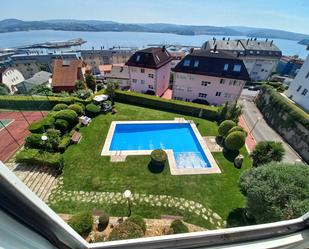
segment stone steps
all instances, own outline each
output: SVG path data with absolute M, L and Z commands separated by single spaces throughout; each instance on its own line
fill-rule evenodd
M 6 166 L 18 176 L 28 187 L 31 190 L 40 198 L 45 202 L 47 202 L 51 191 L 53 189 L 57 186 L 57 172 L 53 169 L 46 167 L 32 166 L 22 165 L 24 164 L 7 163 Z

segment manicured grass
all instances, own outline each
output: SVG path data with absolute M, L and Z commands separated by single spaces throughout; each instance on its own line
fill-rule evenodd
M 128 156 L 125 162 L 115 163 L 111 163 L 109 157 L 104 157 L 100 156 L 108 130 L 112 121 L 119 120 L 171 120 L 177 117 L 182 117 L 193 120 L 198 126 L 199 131 L 203 136 L 212 135 L 217 135 L 217 126 L 216 122 L 206 120 L 194 117 L 179 115 L 172 113 L 145 108 L 124 104 L 117 103 L 116 106 L 118 113 L 114 115 L 111 114 L 101 115 L 95 118 L 89 126 L 81 129 L 83 137 L 79 144 L 70 146 L 64 154 L 64 158 L 65 164 L 63 172 L 64 190 L 100 191 L 115 192 L 122 192 L 128 188 L 134 193 L 155 194 L 175 196 L 198 202 L 218 213 L 222 218 L 226 219 L 233 210 L 244 206 L 244 197 L 240 192 L 238 186 L 239 177 L 242 171 L 250 167 L 251 162 L 244 147 L 240 152 L 245 156 L 245 160 L 242 169 L 236 169 L 233 165 L 232 159 L 228 160 L 222 153 L 215 153 L 213 154 L 222 172 L 221 174 L 176 176 L 171 176 L 168 164 L 161 173 L 157 174 L 150 171 L 148 167 L 150 160 L 150 156 Z M 134 207 L 132 211 L 146 217 L 155 217 L 159 218 L 161 214 L 170 215 L 180 215 L 184 216 L 185 220 L 209 228 L 213 228 L 213 225 L 195 215 L 185 212 L 181 212 L 168 208 L 138 207 Z M 78 210 L 85 209 L 102 208 L 107 209 L 110 215 L 125 215 L 127 211 L 123 206 L 98 206 L 91 204 L 70 203 L 63 201 L 50 205 L 58 212 L 72 213 Z

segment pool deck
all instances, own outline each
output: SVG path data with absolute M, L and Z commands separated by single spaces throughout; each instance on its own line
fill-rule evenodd
M 217 163 L 211 153 L 205 141 L 199 132 L 194 122 L 190 120 L 186 120 L 177 118 L 174 120 L 150 121 L 113 121 L 109 129 L 101 154 L 103 156 L 115 156 L 144 155 L 150 155 L 153 150 L 131 150 L 111 151 L 109 150 L 112 140 L 115 129 L 117 124 L 167 124 L 188 123 L 191 127 L 203 150 L 211 165 L 211 168 L 183 168 L 181 169 L 177 168 L 173 150 L 170 149 L 164 150 L 167 154 L 168 160 L 169 162 L 171 175 L 184 175 L 207 174 L 215 174 L 222 173 Z

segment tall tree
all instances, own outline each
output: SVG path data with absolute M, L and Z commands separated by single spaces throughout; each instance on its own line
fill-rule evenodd
M 107 87 L 106 89 L 107 93 L 109 96 L 111 100 L 113 106 L 114 104 L 115 91 L 119 86 L 119 84 L 115 82 L 109 82 L 108 84 L 107 82 Z
M 87 87 L 93 91 L 94 93 L 96 89 L 96 80 L 94 76 L 90 74 L 86 74 L 85 76 L 85 80 Z

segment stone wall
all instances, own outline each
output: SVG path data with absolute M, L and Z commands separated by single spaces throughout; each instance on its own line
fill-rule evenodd
M 267 123 L 280 134 L 301 157 L 308 163 L 309 161 L 309 129 L 308 125 L 309 121 L 309 115 L 299 108 L 291 103 L 283 96 L 275 90 L 270 87 L 263 87 L 260 92 L 256 100 L 256 105 L 260 110 L 264 117 Z

